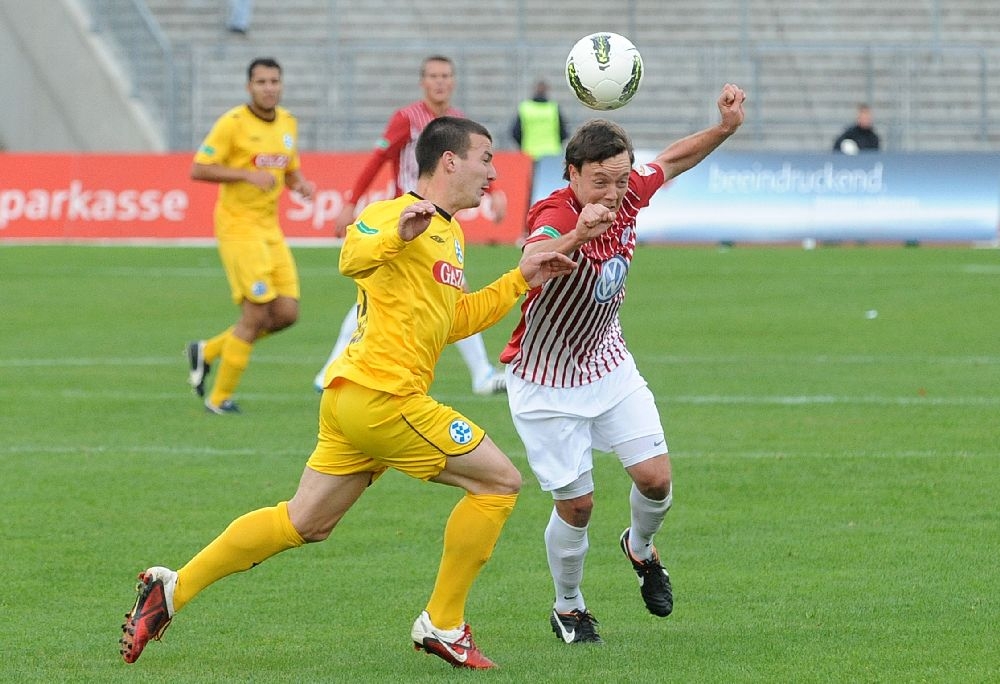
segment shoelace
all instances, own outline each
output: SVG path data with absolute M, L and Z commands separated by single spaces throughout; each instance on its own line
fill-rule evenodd
M 475 647 L 471 633 L 470 625 L 466 624 L 463 629 L 462 634 L 454 643 L 459 645 L 468 650 L 474 649 Z
M 595 626 L 599 624 L 598 620 L 588 611 L 581 611 L 578 609 L 571 612 L 576 618 L 579 629 L 586 636 L 593 636 L 595 633 Z

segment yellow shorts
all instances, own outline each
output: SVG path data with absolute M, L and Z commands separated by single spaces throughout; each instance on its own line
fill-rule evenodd
M 347 475 L 362 472 L 373 472 L 373 479 L 389 468 L 394 468 L 416 479 L 427 480 L 439 474 L 445 467 L 448 457 L 465 454 L 476 448 L 485 437 L 485 431 L 452 408 L 444 405 L 426 395 L 398 396 L 364 387 L 339 377 L 323 393 L 320 406 L 318 443 L 307 464 L 312 470 L 333 475 Z
M 244 299 L 258 304 L 271 302 L 280 295 L 300 299 L 300 287 L 295 263 L 290 249 L 285 241 L 271 242 L 248 240 L 219 240 L 218 245 L 220 256 L 231 290 L 232 299 L 238 306 Z

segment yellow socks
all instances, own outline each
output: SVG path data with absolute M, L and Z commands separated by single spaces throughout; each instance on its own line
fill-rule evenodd
M 426 609 L 435 627 L 443 630 L 456 628 L 464 622 L 464 609 L 468 594 L 474 581 L 481 569 L 492 553 L 501 531 L 515 504 L 518 495 L 475 495 L 467 493 L 454 508 L 446 524 L 443 553 L 435 586 Z
M 225 400 L 231 397 L 235 392 L 243 373 L 248 365 L 253 345 L 229 333 L 222 342 L 221 361 L 209 400 L 213 405 L 218 406 Z
M 303 545 L 304 541 L 291 523 L 287 509 L 287 502 L 282 502 L 273 507 L 264 508 L 245 514 L 231 523 L 227 529 L 178 571 L 178 580 L 174 596 L 174 611 L 179 610 L 203 589 L 219 579 L 234 573 L 247 570 L 280 552 Z
M 224 331 L 205 341 L 204 355 L 205 361 L 209 363 L 213 363 L 221 356 L 223 347 L 225 341 L 233 331 L 235 326 L 231 326 Z

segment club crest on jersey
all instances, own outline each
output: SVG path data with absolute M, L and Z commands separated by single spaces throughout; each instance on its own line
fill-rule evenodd
M 623 289 L 628 270 L 628 263 L 622 255 L 617 255 L 602 264 L 598 280 L 594 289 L 594 296 L 596 301 L 602 304 L 610 301 Z
M 294 146 L 294 139 L 292 135 L 286 132 L 283 137 L 283 143 L 286 149 L 291 150 Z
M 464 288 L 465 281 L 464 274 L 464 270 L 449 263 L 444 261 L 439 261 L 434 264 L 432 271 L 434 278 L 439 283 L 460 289 Z
M 473 431 L 469 423 L 463 420 L 454 420 L 449 427 L 449 433 L 452 439 L 456 444 L 463 445 L 467 444 L 473 439 Z
M 628 244 L 631 238 L 632 234 L 632 227 L 626 227 L 622 232 L 620 238 L 620 244 L 624 246 Z
M 460 265 L 464 263 L 464 253 L 460 244 L 456 238 L 454 243 L 456 259 Z
M 264 296 L 267 292 L 267 286 L 265 282 L 261 281 L 257 281 L 252 284 L 251 289 L 252 295 L 256 297 Z

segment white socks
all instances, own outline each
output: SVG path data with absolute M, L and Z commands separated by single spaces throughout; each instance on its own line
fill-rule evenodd
M 629 544 L 631 552 L 637 560 L 648 560 L 652 555 L 653 537 L 659 530 L 672 503 L 672 487 L 664 500 L 660 501 L 649 499 L 642 495 L 633 482 L 630 493 L 630 500 L 631 520 L 629 536 Z
M 353 305 L 349 310 L 343 321 L 339 331 L 338 337 L 327 361 L 314 378 L 314 386 L 319 390 L 323 388 L 326 372 L 335 359 L 340 355 L 350 342 L 352 336 L 357 327 L 358 320 L 357 315 L 357 305 Z
M 586 606 L 580 587 L 583 576 L 583 564 L 589 545 L 587 528 L 573 527 L 561 519 L 553 507 L 549 522 L 544 533 L 548 562 L 556 591 L 554 609 L 559 612 L 569 612 L 575 609 L 584 610 Z
M 489 359 L 482 335 L 478 333 L 453 343 L 460 352 L 469 370 L 474 388 L 486 382 L 495 371 Z

